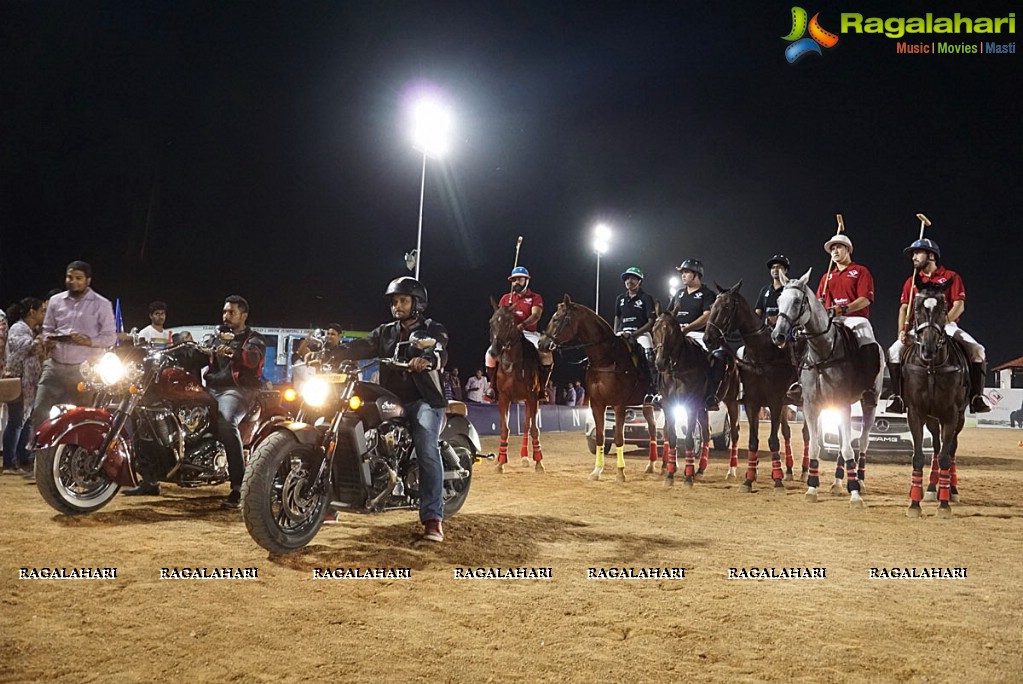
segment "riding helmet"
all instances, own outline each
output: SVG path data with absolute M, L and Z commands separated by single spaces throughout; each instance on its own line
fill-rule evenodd
M 640 268 L 632 266 L 625 270 L 621 275 L 622 281 L 626 280 L 630 276 L 638 278 L 641 282 L 644 278 L 644 274 Z
M 928 238 L 923 238 L 915 241 L 909 246 L 904 249 L 904 253 L 910 257 L 914 251 L 921 250 L 928 251 L 934 254 L 936 260 L 940 260 L 941 256 L 940 249 L 936 242 Z
M 676 271 L 690 271 L 696 274 L 702 278 L 704 274 L 704 270 L 702 262 L 697 259 L 685 259 L 680 265 L 676 267 Z
M 779 264 L 785 268 L 786 272 L 790 269 L 790 263 L 788 258 L 784 255 L 780 254 L 776 254 L 770 258 L 767 262 L 767 267 L 770 269 L 775 263 Z
M 516 278 L 523 277 L 527 279 L 527 280 L 531 278 L 530 274 L 526 268 L 521 266 L 516 266 L 511 272 L 508 278 L 509 281 L 513 280 Z
M 385 297 L 389 297 L 396 294 L 403 294 L 411 296 L 414 303 L 414 311 L 422 312 L 426 309 L 428 302 L 427 289 L 417 280 L 408 276 L 402 276 L 391 281 L 388 286 L 385 292 Z

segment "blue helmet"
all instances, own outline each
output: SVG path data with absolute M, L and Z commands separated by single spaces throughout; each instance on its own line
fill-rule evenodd
M 909 246 L 904 249 L 904 254 L 911 256 L 914 251 L 921 250 L 928 251 L 934 254 L 935 258 L 940 261 L 941 255 L 940 248 L 936 242 L 928 238 L 923 238 L 915 241 Z
M 511 272 L 510 276 L 508 278 L 509 281 L 513 280 L 516 278 L 523 277 L 529 280 L 531 277 L 528 271 L 525 267 L 520 266 L 516 266 Z

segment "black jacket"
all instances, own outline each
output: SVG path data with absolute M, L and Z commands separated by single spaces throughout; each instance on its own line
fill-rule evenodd
M 206 376 L 207 387 L 214 389 L 226 389 L 236 387 L 255 389 L 261 388 L 261 376 L 266 352 L 265 341 L 262 335 L 247 327 L 228 344 L 234 352 L 233 357 L 227 358 L 214 355 Z
M 391 358 L 399 341 L 407 341 L 411 333 L 421 330 L 438 341 L 432 350 L 409 350 L 407 345 L 399 360 L 408 360 L 415 356 L 422 356 L 431 362 L 432 370 L 416 373 L 410 373 L 404 370 L 382 365 L 380 369 L 380 385 L 393 392 L 404 401 L 423 399 L 433 408 L 447 408 L 447 401 L 443 393 L 440 377 L 440 372 L 447 360 L 448 335 L 444 326 L 434 320 L 420 318 L 410 330 L 403 330 L 399 321 L 383 324 L 372 331 L 368 337 L 355 340 L 342 346 L 342 350 L 333 354 L 334 358 L 351 359 L 380 358 Z

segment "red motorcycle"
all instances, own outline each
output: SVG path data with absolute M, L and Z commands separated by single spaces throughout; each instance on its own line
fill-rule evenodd
M 228 480 L 226 449 L 216 436 L 217 403 L 194 374 L 184 370 L 211 353 L 210 341 L 204 345 L 189 341 L 158 350 L 141 347 L 120 348 L 82 366 L 84 381 L 79 390 L 96 393 L 93 406 L 55 405 L 35 435 L 35 477 L 41 496 L 59 512 L 72 515 L 92 513 L 106 505 L 122 486 L 138 486 L 141 481 L 174 483 L 184 487 L 219 484 Z M 261 439 L 279 422 L 288 418 L 287 412 L 277 406 L 265 407 L 257 401 L 239 427 L 246 450 Z

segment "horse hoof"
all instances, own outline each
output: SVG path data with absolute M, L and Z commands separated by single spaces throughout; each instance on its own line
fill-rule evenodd
M 654 469 L 653 462 L 649 462 L 644 471 L 644 474 L 650 474 L 654 473 Z
M 545 468 L 541 461 L 537 461 L 535 466 L 534 469 L 537 474 L 545 474 Z
M 784 477 L 785 482 L 786 481 L 792 481 L 795 479 L 794 478 L 792 473 L 786 473 Z
M 942 519 L 952 519 L 953 515 L 951 507 L 938 507 L 935 517 Z
M 864 483 L 861 479 L 859 482 L 859 490 L 861 494 L 865 493 L 866 492 L 866 488 Z
M 799 480 L 801 482 L 806 482 L 807 477 L 807 473 L 803 471 L 800 475 Z
M 845 493 L 843 487 L 838 484 L 833 484 L 830 489 L 830 493 L 833 495 L 841 495 Z
M 907 517 L 912 519 L 917 518 L 922 518 L 922 508 L 918 507 L 911 507 L 907 509 Z
M 818 497 L 816 492 L 807 492 L 805 495 L 805 500 L 810 503 L 817 503 Z
M 589 474 L 589 479 L 595 481 L 600 481 L 601 471 L 600 469 L 596 469 Z
M 785 488 L 782 484 L 779 483 L 775 485 L 773 492 L 775 495 L 782 496 L 786 496 L 787 492 Z
M 937 501 L 937 493 L 932 491 L 926 491 L 923 497 L 923 501 Z
M 745 494 L 752 493 L 752 486 L 744 483 L 737 488 L 737 492 Z
M 851 508 L 856 509 L 861 509 L 865 508 L 865 503 L 863 499 L 851 499 L 849 503 Z
M 693 477 L 686 477 L 683 482 L 686 487 L 691 488 L 694 486 L 694 482 Z
M 521 457 L 521 462 L 522 466 L 528 468 L 531 464 L 531 460 L 527 457 Z
M 624 474 L 619 473 L 616 477 L 616 483 L 621 484 L 625 483 L 626 479 L 624 475 Z
M 669 488 L 673 487 L 675 483 L 673 478 L 668 477 L 664 481 L 664 487 Z
M 499 474 L 504 474 L 504 464 L 499 462 L 496 466 L 496 472 Z
M 703 482 L 705 479 L 705 474 L 703 473 L 697 473 L 694 477 L 695 481 Z
M 950 501 L 953 503 L 959 503 L 959 495 L 954 493 L 950 495 Z

